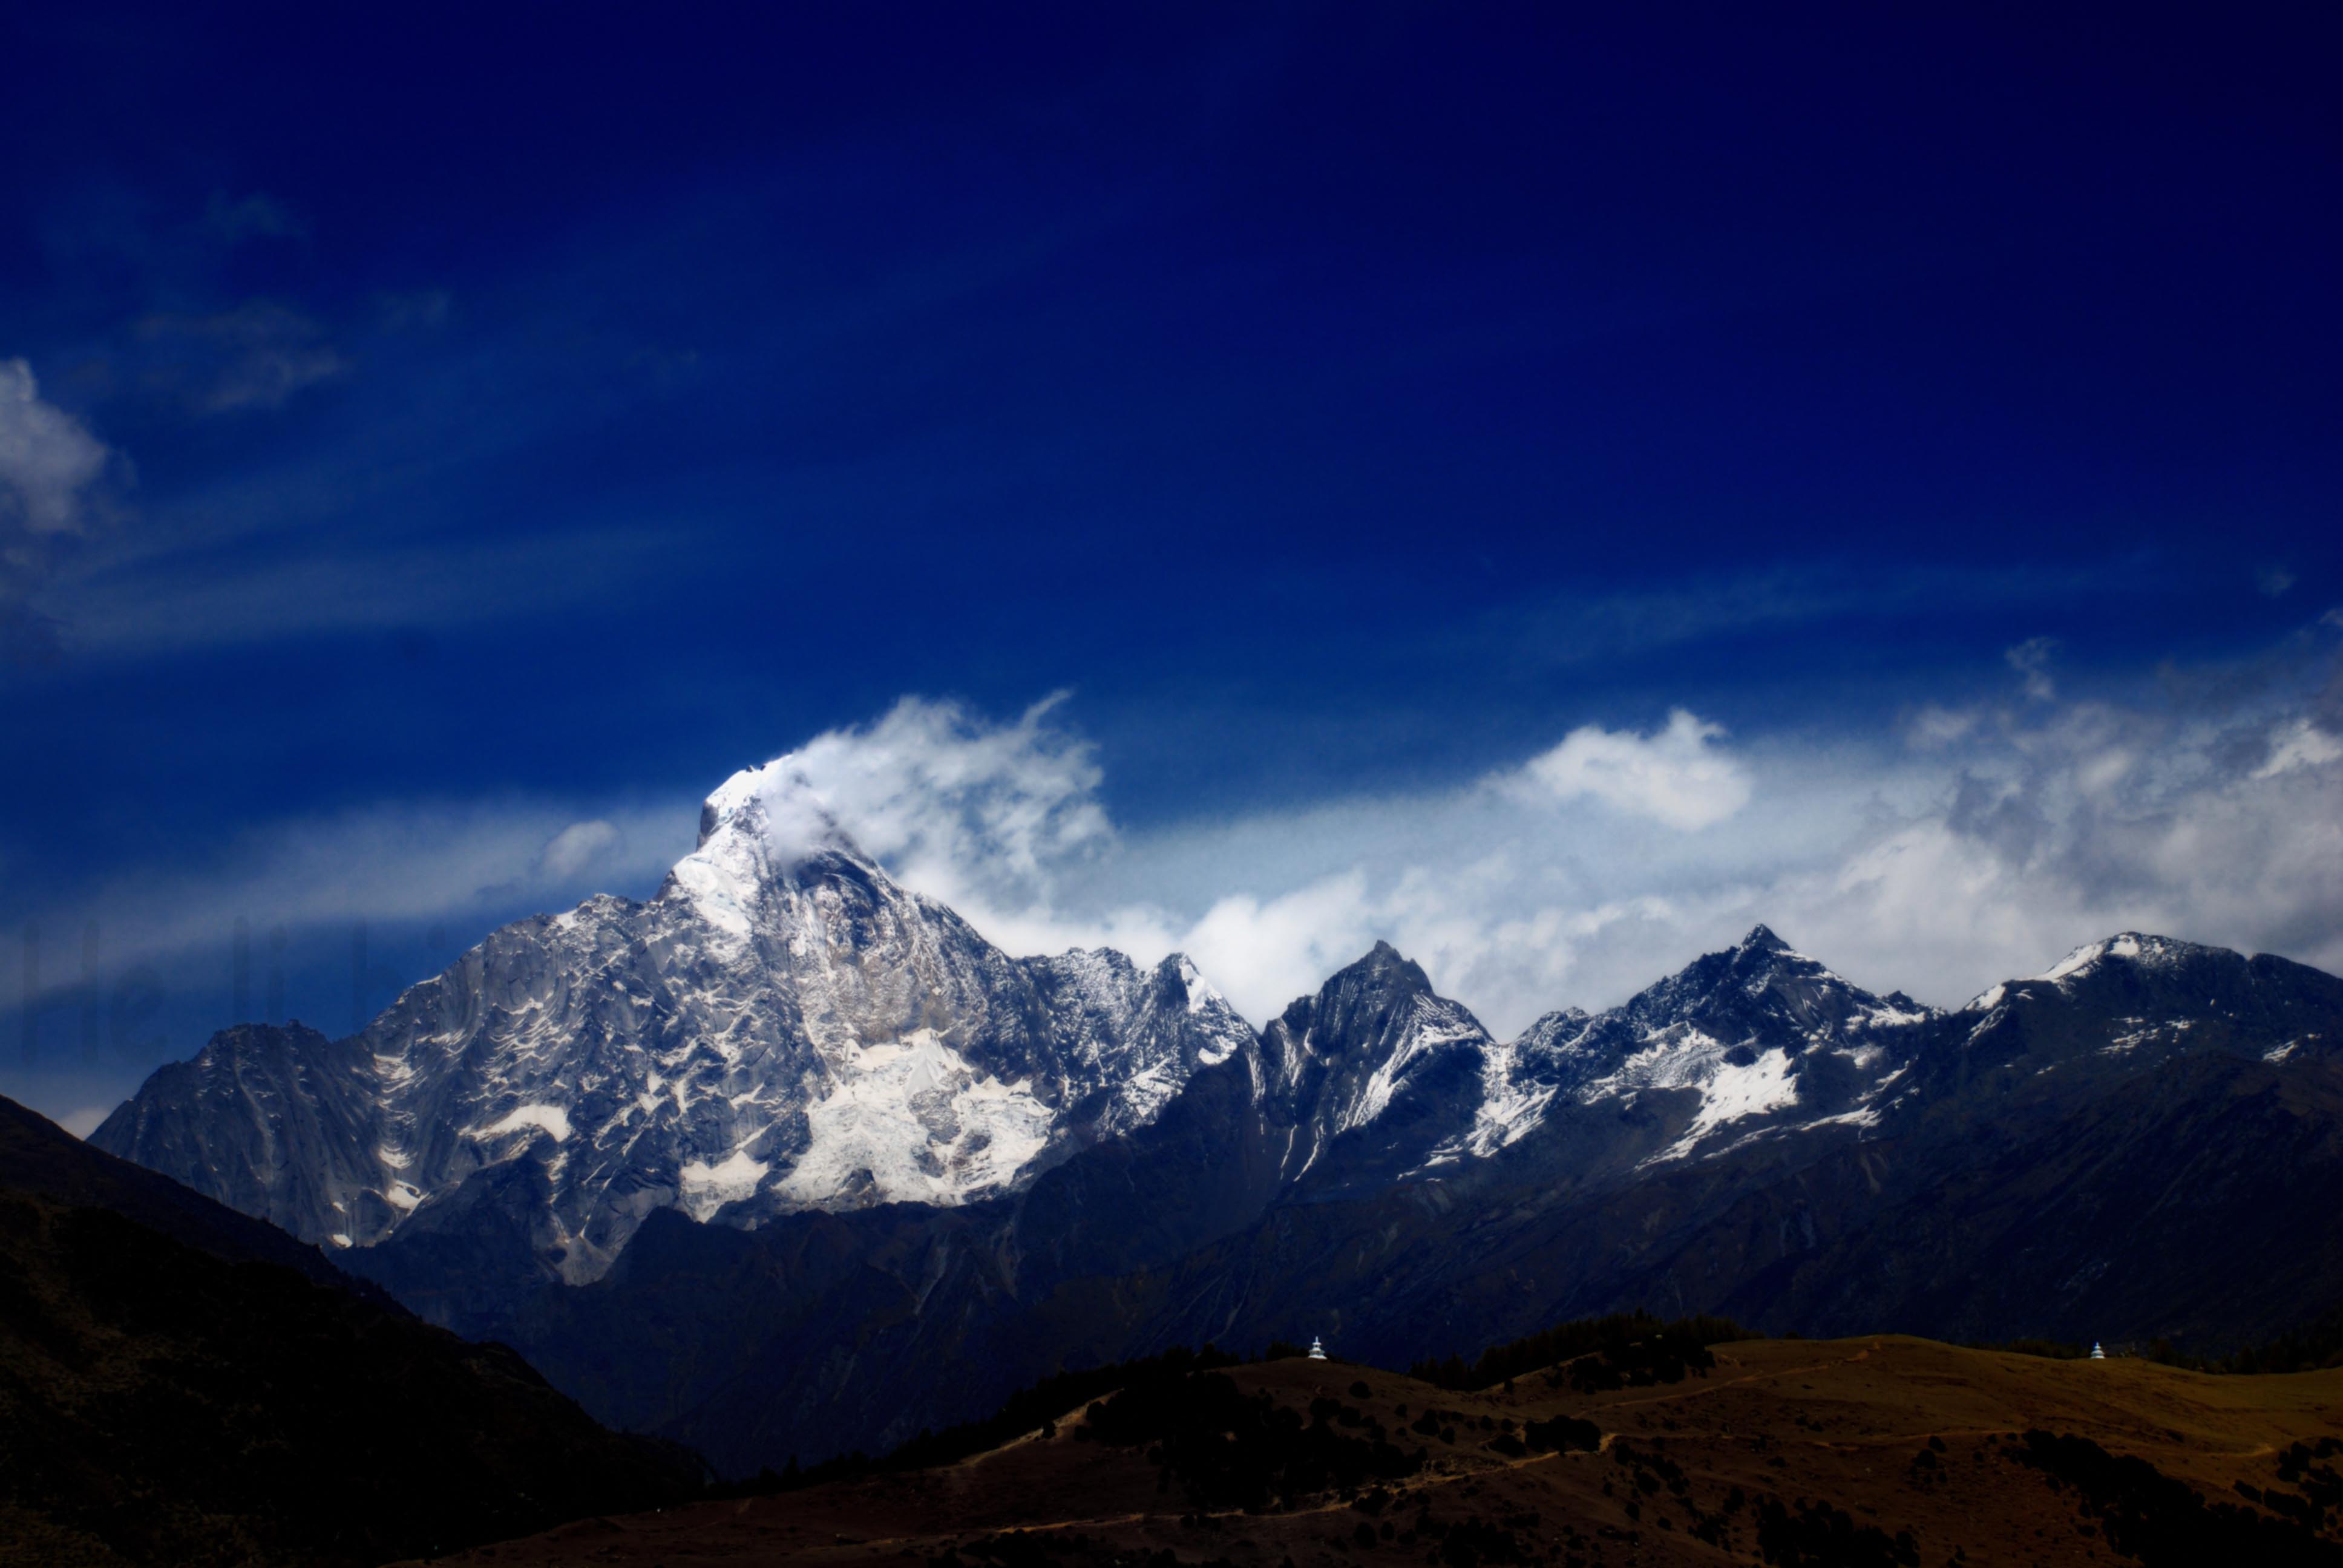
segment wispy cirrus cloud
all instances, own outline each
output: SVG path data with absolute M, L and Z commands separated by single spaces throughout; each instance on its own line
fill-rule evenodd
M 211 415 L 279 408 L 304 389 L 343 378 L 352 368 L 350 358 L 328 338 L 324 326 L 309 315 L 275 300 L 250 300 L 234 307 L 204 314 L 156 314 L 139 320 L 134 333 L 143 364 L 138 371 L 147 389 L 179 397 L 193 411 Z
M 282 933 L 286 941 L 344 951 L 352 929 L 443 927 L 479 935 L 490 923 L 566 907 L 596 891 L 622 888 L 646 892 L 692 842 L 689 813 L 680 803 L 610 799 L 591 803 L 514 796 L 480 800 L 381 802 L 261 825 L 173 863 L 118 867 L 50 908 L 10 912 L 35 917 L 33 929 L 65 938 L 87 930 L 101 950 L 106 977 L 144 967 L 168 974 L 216 969 L 239 922 Z M 90 980 L 65 961 L 71 946 L 60 940 L 61 952 L 40 969 L 46 997 L 70 997 Z M 232 1020 L 215 1012 L 199 1025 L 205 1030 Z M 423 977 L 407 974 L 388 978 L 391 989 Z
M 1950 603 L 1972 614 L 1993 615 L 2051 607 L 2083 594 L 2147 597 L 2170 591 L 2151 563 L 2097 560 L 2087 567 L 2029 565 L 1962 566 L 1913 562 L 1879 570 L 1821 562 L 1713 575 L 1691 575 L 1669 584 L 1540 596 L 1461 624 L 1457 633 L 1496 655 L 1538 667 L 1566 669 L 1674 648 L 1732 640 L 1826 623 L 1900 622 Z
M 257 556 L 167 547 L 168 540 L 149 540 L 144 548 L 86 561 L 58 585 L 68 606 L 61 636 L 75 653 L 96 658 L 126 658 L 400 630 L 435 631 L 498 620 L 558 614 L 678 568 L 688 538 L 673 528 L 648 527 L 576 529 L 556 536 L 507 536 L 491 539 L 291 538 Z

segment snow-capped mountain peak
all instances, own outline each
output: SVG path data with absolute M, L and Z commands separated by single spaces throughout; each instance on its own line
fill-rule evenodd
M 864 855 L 790 757 L 735 773 L 703 801 L 697 848 L 672 869 L 657 897 L 687 900 L 708 925 L 736 941 L 749 941 L 761 921 L 770 895 L 798 879 L 792 875 L 809 861 L 833 859 L 883 877 L 876 862 Z
M 1463 1006 L 1438 995 L 1421 967 L 1382 940 L 1371 951 L 1332 976 L 1312 996 L 1298 999 L 1262 1032 L 1262 1099 L 1272 1117 L 1293 1130 L 1282 1168 L 1290 1181 L 1316 1172 L 1321 1181 L 1341 1181 L 1368 1171 L 1383 1175 L 1422 1165 L 1440 1147 L 1463 1135 L 1483 1102 L 1483 1063 L 1494 1042 Z
M 2020 987 L 2047 985 L 2066 989 L 2117 970 L 2142 976 L 2211 960 L 2223 950 L 2173 939 L 2132 930 L 2079 945 L 2049 969 L 2034 976 L 1996 983 L 1964 1004 L 1961 1012 L 1990 1013 L 2002 1007 Z
M 1110 951 L 1012 960 L 944 906 L 896 885 L 785 759 L 734 775 L 707 799 L 699 842 L 647 903 L 604 896 L 499 930 L 447 970 L 410 989 L 354 1040 L 286 1048 L 262 1031 L 227 1031 L 205 1048 L 194 1076 L 160 1074 L 99 1135 L 111 1147 L 319 1241 L 369 1246 L 456 1202 L 465 1186 L 533 1168 L 543 1207 L 531 1222 L 547 1265 L 574 1282 L 598 1276 L 646 1214 L 660 1206 L 749 1226 L 776 1212 L 895 1201 L 955 1204 L 1016 1188 L 1081 1147 L 1149 1121 L 1199 1068 L 1224 1060 L 1252 1040 L 1252 1031 L 1183 957 L 1144 970 Z M 320 1103 L 320 1077 L 333 1080 L 333 1115 L 288 1146 L 282 1105 Z

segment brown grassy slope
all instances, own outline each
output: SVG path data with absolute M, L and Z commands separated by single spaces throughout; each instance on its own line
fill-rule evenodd
M 1510 1392 L 1452 1394 L 1397 1375 L 1334 1363 L 1287 1361 L 1239 1369 L 1229 1375 L 1300 1409 L 1320 1394 L 1343 1400 L 1427 1453 L 1428 1464 L 1373 1512 L 1330 1496 L 1272 1515 L 1196 1514 L 1141 1452 L 1082 1441 L 1075 1413 L 1047 1441 L 1034 1434 L 958 1466 L 643 1515 L 592 1520 L 453 1560 L 478 1564 L 795 1563 L 837 1564 L 1102 1563 L 1149 1557 L 1248 1565 L 1415 1563 L 1747 1563 L 1758 1559 L 1758 1517 L 1765 1499 L 1825 1501 L 1896 1557 L 1895 1533 L 1909 1531 L 1911 1559 L 1926 1563 L 2123 1563 L 2074 1489 L 2009 1456 L 2028 1428 L 2082 1435 L 2117 1454 L 2138 1456 L 2217 1501 L 2238 1503 L 2234 1483 L 2278 1487 L 2282 1450 L 2343 1433 L 2343 1371 L 2278 1377 L 2209 1377 L 2137 1361 L 2054 1362 L 1891 1336 L 1837 1342 L 1757 1342 L 1720 1346 L 1714 1373 L 1676 1384 L 1581 1397 L 1526 1377 Z M 1503 1425 L 1564 1413 L 1593 1419 L 1604 1433 L 1602 1452 L 1507 1457 Z M 1403 1432 L 1429 1408 L 1442 1412 L 1439 1433 Z

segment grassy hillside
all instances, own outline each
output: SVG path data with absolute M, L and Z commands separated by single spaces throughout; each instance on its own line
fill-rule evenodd
M 1832 1342 L 1741 1341 L 1708 1346 L 1715 1364 L 1639 1383 L 1544 1370 L 1473 1392 L 1340 1362 L 1281 1360 L 1189 1373 L 1185 1404 L 1156 1377 L 1131 1409 L 1092 1399 L 967 1461 L 633 1517 L 603 1517 L 456 1560 L 467 1563 L 796 1563 L 940 1568 L 1040 1568 L 1045 1564 L 1811 1564 L 2343 1563 L 2334 1510 L 2343 1507 L 2343 1372 L 2217 1377 L 2140 1359 L 2063 1361 L 1887 1336 Z M 1242 1451 L 1269 1484 L 1241 1496 L 1225 1461 Z

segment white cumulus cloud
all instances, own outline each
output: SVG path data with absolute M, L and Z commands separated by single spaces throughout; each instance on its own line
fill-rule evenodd
M 1749 801 L 1750 785 L 1742 767 L 1715 745 L 1725 732 L 1681 709 L 1673 711 L 1665 727 L 1649 737 L 1588 725 L 1571 731 L 1559 745 L 1532 759 L 1522 771 L 1526 780 L 1559 802 L 1591 798 L 1686 831 L 1708 827 L 1735 814 Z

